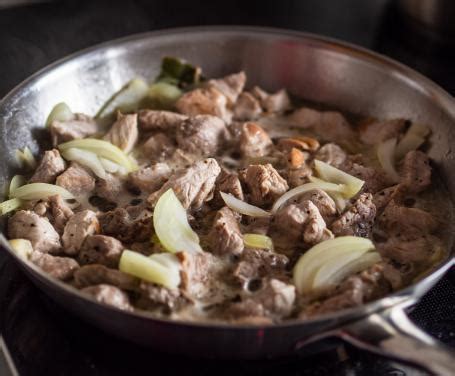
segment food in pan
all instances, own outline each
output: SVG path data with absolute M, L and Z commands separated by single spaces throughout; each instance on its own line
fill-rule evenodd
M 180 320 L 262 324 L 308 318 L 364 304 L 411 284 L 444 256 L 449 209 L 439 184 L 432 183 L 432 166 L 426 152 L 430 128 L 404 119 L 368 119 L 310 104 L 291 96 L 284 88 L 272 94 L 257 86 L 249 87 L 244 71 L 213 80 L 203 77 L 201 69 L 177 58 L 164 58 L 159 76 L 151 85 L 137 77 L 112 96 L 94 117 L 74 112 L 64 102 L 56 105 L 45 122 L 53 145 L 36 160 L 27 147 L 16 152 L 24 172 L 11 180 L 6 199 L 0 206 L 1 213 L 8 216 L 7 233 L 12 248 L 22 258 L 100 302 L 125 310 L 149 311 L 152 315 Z

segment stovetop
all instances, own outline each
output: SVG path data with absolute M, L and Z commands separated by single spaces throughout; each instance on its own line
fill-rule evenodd
M 235 0 L 220 2 L 194 0 L 190 2 L 134 0 L 126 1 L 63 1 L 38 3 L 12 8 L 0 8 L 0 98 L 31 73 L 68 54 L 97 43 L 134 33 L 170 27 L 215 24 L 242 24 L 279 27 L 307 31 L 342 39 L 377 51 L 392 57 L 412 67 L 431 78 L 451 93 L 455 94 L 455 55 L 453 50 L 428 37 L 422 30 L 413 26 L 394 9 L 393 2 L 386 0 L 346 0 L 342 2 L 327 0 L 247 1 Z M 425 373 L 339 343 L 325 344 L 323 352 L 291 358 L 258 362 L 221 362 L 192 359 L 180 359 L 136 346 L 103 333 L 64 311 L 32 285 L 6 254 L 0 250 L 0 329 L 6 350 L 21 375 L 127 375 L 146 372 L 150 374 L 171 375 L 184 372 L 191 375 L 273 375 L 421 375 Z M 416 324 L 443 342 L 455 347 L 455 271 L 453 268 L 422 300 L 409 315 Z M 0 375 L 6 374 L 5 361 L 0 354 Z

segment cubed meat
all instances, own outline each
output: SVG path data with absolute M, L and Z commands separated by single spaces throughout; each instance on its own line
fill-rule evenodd
M 372 167 L 366 167 L 361 164 L 355 162 L 353 163 L 348 163 L 340 168 L 349 174 L 354 176 L 364 181 L 365 182 L 363 188 L 362 188 L 364 192 L 375 193 L 381 190 L 390 185 L 390 182 L 386 174 L 382 170 L 378 170 Z
M 94 264 L 92 265 L 86 265 L 79 268 L 74 274 L 75 285 L 80 288 L 102 284 L 107 284 L 115 286 L 123 290 L 134 291 L 138 289 L 140 283 L 139 279 L 115 269 L 111 269 L 103 265 Z
M 280 175 L 271 164 L 267 164 L 263 165 L 251 165 L 246 169 L 244 177 L 246 186 L 247 186 L 250 193 L 249 198 L 254 205 L 264 206 L 272 204 L 273 202 L 287 191 L 289 187 L 285 179 L 280 176 Z
M 105 199 L 110 202 L 116 202 L 118 198 L 122 195 L 126 193 L 126 189 L 124 185 L 124 181 L 118 176 L 110 173 L 106 173 L 105 179 L 99 178 L 96 179 L 95 188 L 95 193 L 96 195 Z
M 207 115 L 197 115 L 184 121 L 177 127 L 176 134 L 177 145 L 185 152 L 187 152 L 204 157 L 214 156 L 222 146 L 228 136 L 228 132 L 223 121 L 219 117 Z
M 331 165 L 334 167 L 339 168 L 344 165 L 347 159 L 347 155 L 345 151 L 341 147 L 336 144 L 332 143 L 327 143 L 320 148 L 315 155 L 314 159 L 322 161 Z
M 221 169 L 221 172 L 216 180 L 214 197 L 210 203 L 213 208 L 219 208 L 225 205 L 224 201 L 221 197 L 220 192 L 228 193 L 241 200 L 244 200 L 243 190 L 239 179 L 237 174 L 228 172 L 224 169 Z
M 142 146 L 142 151 L 145 157 L 146 157 L 152 161 L 163 161 L 168 158 L 174 153 L 176 146 L 169 136 L 163 133 L 157 133 L 152 136 L 148 138 L 146 142 Z
M 99 216 L 99 220 L 101 228 L 101 232 L 106 235 L 110 235 L 115 237 L 121 241 L 127 243 L 139 242 L 149 240 L 151 236 L 152 224 L 151 218 L 146 216 L 139 218 L 133 217 L 125 208 L 117 208 L 116 210 L 110 211 Z
M 300 167 L 294 167 L 290 166 L 285 174 L 288 183 L 291 188 L 299 186 L 308 182 L 313 173 L 312 169 L 304 160 L 300 165 Z M 291 152 L 290 163 L 288 164 L 293 165 L 291 164 L 297 165 L 299 162 L 295 163 L 295 159 L 292 155 L 297 149 L 293 149 Z M 299 151 L 297 152 L 301 154 L 303 152 Z
M 265 112 L 273 113 L 274 112 L 282 112 L 291 108 L 291 102 L 286 90 L 282 89 L 276 92 L 277 93 L 270 94 L 259 88 L 259 87 L 255 86 L 252 91 L 253 96 L 255 96 L 259 101 L 261 105 Z
M 182 295 L 179 289 L 171 289 L 155 284 L 141 281 L 139 288 L 140 299 L 137 302 L 138 307 L 144 309 L 152 310 L 163 307 L 168 312 L 172 311 L 175 312 L 191 302 L 186 296 Z
M 430 235 L 421 235 L 415 238 L 411 238 L 404 236 L 397 236 L 389 237 L 385 242 L 377 244 L 377 248 L 381 256 L 391 259 L 399 263 L 405 264 L 410 263 L 419 263 L 428 262 L 440 242 L 438 238 Z
M 78 256 L 78 260 L 81 265 L 90 264 L 101 264 L 113 268 L 117 268 L 122 253 L 124 248 L 121 242 L 114 237 L 102 235 L 88 235 L 85 239 L 83 243 Z
M 333 199 L 324 191 L 320 189 L 317 189 L 304 193 L 298 197 L 299 202 L 310 201 L 316 206 L 319 212 L 326 223 L 332 220 L 337 211 L 336 205 Z
M 378 192 L 373 195 L 373 203 L 375 204 L 378 216 L 386 208 L 389 203 L 393 200 L 397 203 L 401 202 L 403 198 L 404 190 L 401 185 L 393 185 L 395 186 L 388 187 Z
M 206 86 L 215 88 L 224 95 L 227 99 L 230 106 L 236 103 L 238 97 L 243 90 L 246 82 L 246 73 L 242 71 L 237 73 L 229 75 L 219 79 L 212 79 L 207 82 Z
M 169 189 L 172 188 L 174 192 L 179 199 L 185 209 L 191 209 L 195 210 L 201 207 L 203 203 L 210 200 L 213 196 L 213 192 L 217 177 L 221 171 L 220 167 L 215 159 L 209 158 L 195 163 L 189 167 L 174 174 L 158 191 L 151 194 L 147 200 L 150 205 L 154 206 L 161 195 Z
M 272 220 L 270 216 L 266 216 L 268 217 L 246 217 L 247 225 L 245 228 L 245 233 L 250 233 L 263 235 L 267 235 L 269 231 L 270 225 Z
M 104 139 L 110 142 L 118 147 L 122 150 L 127 153 L 131 151 L 134 147 L 138 139 L 138 125 L 137 114 L 128 114 L 124 115 L 119 112 L 117 116 L 117 120 L 111 127 L 104 137 Z
M 59 234 L 62 234 L 65 226 L 71 216 L 74 214 L 72 210 L 65 202 L 60 195 L 55 195 L 49 197 L 47 201 L 48 203 L 50 213 L 50 217 L 49 219 L 52 224 Z
M 8 238 L 13 239 L 19 238 L 28 239 L 31 243 L 34 251 L 45 253 L 58 253 L 61 249 L 60 237 L 59 235 L 47 218 L 44 218 L 31 211 L 20 210 L 8 219 Z
M 404 131 L 405 126 L 406 128 L 407 121 L 403 119 L 391 119 L 393 120 L 377 121 L 365 124 L 359 127 L 360 135 L 360 140 L 364 143 L 368 145 L 373 145 L 378 144 L 391 138 L 395 138 L 399 136 L 400 132 Z
M 260 117 L 262 113 L 262 108 L 258 100 L 251 94 L 247 92 L 242 92 L 239 96 L 235 104 L 234 109 L 234 118 L 238 120 L 254 120 Z
M 129 300 L 128 295 L 117 287 L 105 284 L 99 284 L 101 285 L 92 286 L 84 288 L 80 291 L 94 298 L 97 302 L 108 305 L 113 306 L 119 309 L 128 311 L 132 310 Z
M 266 131 L 258 124 L 253 122 L 248 122 L 243 125 L 240 137 L 239 143 L 239 147 L 241 155 L 245 158 L 252 158 L 261 157 L 269 154 L 273 148 L 273 143 Z
M 58 176 L 56 180 L 56 184 L 66 189 L 70 192 L 76 197 L 81 196 L 87 194 L 91 192 L 95 189 L 95 179 L 92 175 L 86 168 L 75 162 L 71 162 L 70 167 L 65 170 L 62 174 Z
M 376 214 L 376 208 L 373 202 L 373 196 L 369 193 L 363 193 L 359 197 L 350 208 L 341 215 L 337 220 L 332 223 L 331 228 L 332 232 L 337 236 L 352 235 L 362 237 L 370 237 Z
M 44 155 L 29 182 L 30 183 L 38 183 L 36 182 L 53 184 L 57 176 L 62 173 L 65 169 L 65 162 L 60 155 L 59 151 L 57 149 L 53 149 L 48 151 L 45 151 Z
M 88 210 L 84 210 L 75 214 L 70 218 L 65 226 L 62 238 L 64 252 L 69 255 L 74 255 L 78 254 L 86 237 L 98 233 L 100 229 L 100 225 L 95 212 Z
M 212 229 L 209 235 L 212 252 L 219 255 L 238 255 L 242 253 L 244 248 L 243 239 L 236 217 L 229 207 L 224 207 L 218 211 L 213 224 Z
M 57 279 L 65 281 L 71 279 L 73 275 L 78 269 L 79 265 L 74 259 L 67 257 L 59 257 L 37 251 L 33 251 L 30 257 L 30 261 L 34 264 L 41 268 L 44 272 Z
M 128 179 L 128 183 L 129 185 L 142 191 L 143 192 L 153 192 L 159 189 L 168 179 L 171 176 L 172 172 L 171 168 L 165 163 L 157 163 L 149 166 L 136 171 L 129 174 Z
M 56 120 L 50 124 L 49 128 L 51 135 L 53 145 L 55 146 L 63 142 L 69 141 L 75 139 L 79 139 L 87 137 L 92 135 L 98 132 L 99 128 L 97 124 L 94 119 L 86 115 L 82 114 L 75 114 L 73 119 L 66 121 L 61 122 Z
M 138 115 L 138 120 L 139 126 L 142 131 L 154 131 L 158 130 L 163 131 L 171 131 L 175 130 L 180 123 L 187 119 L 187 116 L 173 112 L 168 111 L 164 111 L 152 110 L 145 109 L 143 110 L 139 110 Z
M 418 193 L 423 191 L 431 185 L 431 167 L 429 161 L 429 157 L 424 153 L 420 151 L 409 151 L 406 155 L 403 161 L 401 169 L 401 183 L 406 190 L 411 193 Z

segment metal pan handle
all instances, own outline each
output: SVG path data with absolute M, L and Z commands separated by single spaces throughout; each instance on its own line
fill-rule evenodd
M 357 347 L 377 354 L 413 365 L 426 370 L 435 375 L 450 376 L 455 375 L 455 351 L 427 334 L 411 322 L 405 313 L 403 305 L 397 305 L 379 313 L 373 314 L 362 320 L 357 321 L 335 330 L 306 340 L 304 344 L 328 337 L 337 337 Z

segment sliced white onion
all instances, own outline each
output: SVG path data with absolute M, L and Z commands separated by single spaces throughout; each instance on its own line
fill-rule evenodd
M 273 240 L 269 237 L 265 235 L 260 234 L 246 233 L 247 234 L 243 234 L 243 239 L 245 247 L 254 248 L 272 250 L 274 249 L 273 242 Z
M 319 179 L 317 181 L 301 185 L 290 190 L 284 194 L 279 198 L 277 200 L 274 204 L 271 210 L 272 213 L 276 213 L 279 208 L 283 206 L 283 204 L 294 197 L 313 190 L 319 189 L 323 190 L 327 192 L 335 192 L 342 193 L 344 189 L 344 185 L 331 183 L 323 181 Z
M 332 260 L 340 260 L 340 263 L 347 255 L 355 255 L 359 257 L 363 254 L 374 249 L 374 245 L 369 239 L 351 236 L 343 236 L 324 241 L 314 246 L 300 257 L 293 270 L 293 280 L 297 289 L 300 293 L 309 294 L 313 289 L 314 279 L 320 268 L 328 262 Z
M 35 169 L 37 165 L 37 163 L 33 155 L 28 147 L 26 147 L 22 150 L 18 149 L 16 151 L 16 159 L 18 162 L 20 167 L 26 167 L 31 169 Z
M 202 248 L 199 244 L 199 237 L 191 228 L 188 222 L 187 213 L 172 189 L 170 189 L 163 193 L 156 204 L 153 215 L 153 222 L 155 231 L 163 247 L 168 251 L 174 253 L 182 251 L 193 252 L 201 252 Z
M 250 204 L 238 199 L 231 194 L 223 193 L 225 192 L 219 192 L 222 198 L 228 207 L 237 212 L 246 215 L 253 217 L 267 217 L 271 215 L 270 213 L 260 208 Z
M 149 256 L 148 257 L 161 264 L 164 266 L 171 268 L 176 268 L 178 272 L 180 268 L 180 262 L 178 258 L 174 254 L 170 253 L 156 253 Z
M 148 282 L 159 284 L 172 289 L 178 287 L 180 283 L 180 278 L 179 265 L 165 265 L 157 260 L 139 253 L 128 250 L 124 250 L 121 256 L 119 264 L 119 270 L 125 273 L 132 275 Z
M 47 128 L 48 127 L 55 120 L 63 122 L 71 120 L 75 117 L 73 113 L 67 104 L 63 102 L 61 102 L 54 106 L 48 116 L 45 124 Z
M 74 197 L 69 191 L 62 187 L 56 185 L 44 183 L 30 183 L 22 186 L 18 188 L 13 192 L 12 197 L 24 200 L 46 199 L 51 196 L 56 195 L 60 195 L 64 199 L 74 199 Z
M 22 204 L 22 200 L 21 200 L 17 198 L 14 198 L 7 200 L 0 203 L 0 215 L 3 215 L 20 208 Z
M 333 199 L 337 208 L 339 212 L 341 212 L 346 208 L 347 202 L 348 200 L 344 197 L 342 193 L 327 191 L 328 195 Z M 319 184 L 326 183 L 328 182 L 313 176 L 309 177 L 310 182 Z
M 430 132 L 429 128 L 421 124 L 417 123 L 413 123 L 409 128 L 406 133 L 397 145 L 395 152 L 395 157 L 399 160 L 403 158 L 409 151 L 416 150 L 424 143 L 426 138 Z
M 71 161 L 75 161 L 84 166 L 89 168 L 94 174 L 100 178 L 105 179 L 106 177 L 106 172 L 98 157 L 95 153 L 86 150 L 75 148 L 69 148 L 61 152 L 62 156 L 67 160 Z
M 31 242 L 27 239 L 10 239 L 9 241 L 10 245 L 13 250 L 21 259 L 28 260 L 33 252 L 33 248 Z
M 387 174 L 391 180 L 391 181 L 395 183 L 399 181 L 400 179 L 399 175 L 395 168 L 395 156 L 396 142 L 396 138 L 392 138 L 379 144 L 377 148 L 377 157 L 383 169 Z
M 11 196 L 16 189 L 26 183 L 26 180 L 24 176 L 20 175 L 15 175 L 12 179 L 10 183 L 9 190 L 9 197 L 11 197 Z
M 350 198 L 356 195 L 360 191 L 364 184 L 364 181 L 332 166 L 326 163 L 319 160 L 314 161 L 316 171 L 319 177 L 324 180 L 328 182 L 339 184 L 343 184 L 345 187 L 342 193 L 346 198 Z
M 121 166 L 116 163 L 111 161 L 111 160 L 101 157 L 99 157 L 99 162 L 100 160 L 101 164 L 105 171 L 111 173 L 115 173 L 119 171 L 119 169 Z

